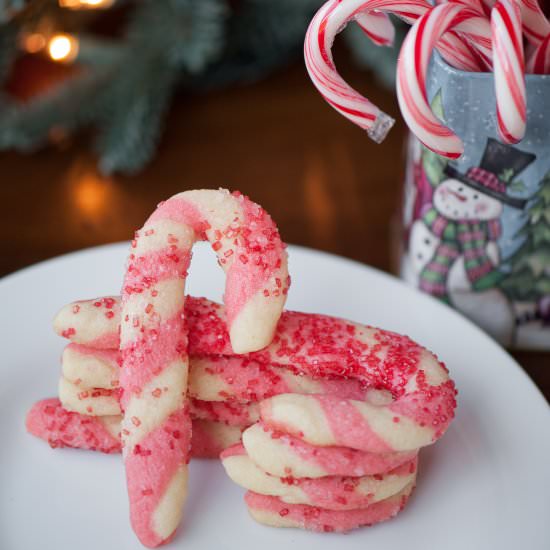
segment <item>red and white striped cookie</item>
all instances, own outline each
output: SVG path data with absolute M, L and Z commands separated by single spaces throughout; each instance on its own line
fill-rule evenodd
M 32 406 L 26 417 L 26 427 L 28 432 L 48 442 L 52 448 L 70 447 L 98 451 L 105 453 L 120 453 L 120 416 L 108 416 L 98 417 L 88 416 L 66 410 L 57 398 L 50 398 L 39 401 Z
M 290 369 L 265 365 L 240 356 L 189 357 L 189 396 L 205 401 L 235 401 L 243 403 L 261 400 L 282 393 L 321 393 L 356 399 L 364 399 L 367 390 L 361 382 L 355 380 L 317 379 L 297 374 Z M 112 389 L 119 386 L 119 353 L 115 350 L 95 350 L 87 346 L 71 343 L 66 347 L 62 357 L 63 376 L 70 382 L 80 387 Z
M 67 411 L 55 397 L 37 402 L 28 413 L 26 421 L 27 429 L 30 433 L 48 442 L 52 448 L 68 447 L 110 453 L 117 453 L 121 451 L 120 436 L 121 415 L 98 417 L 86 416 L 75 412 Z M 194 420 L 192 426 L 191 457 L 196 458 L 218 458 L 220 453 L 225 449 L 239 442 L 244 427 L 230 426 L 206 420 Z
M 66 305 L 55 316 L 53 322 L 54 331 L 59 335 L 77 344 L 83 344 L 95 349 L 118 349 L 119 345 L 120 311 L 120 296 L 108 296 L 94 299 L 76 301 Z
M 237 353 L 255 351 L 269 343 L 284 305 L 288 288 L 287 255 L 275 224 L 263 209 L 238 193 L 232 194 L 224 190 L 200 190 L 180 193 L 160 204 L 133 240 L 122 291 L 120 346 L 122 361 L 121 378 L 123 418 L 121 429 L 132 525 L 142 544 L 154 547 L 166 542 L 173 534 L 180 521 L 186 490 L 191 424 L 185 398 L 187 390 L 188 368 L 187 343 L 184 321 L 185 282 L 193 244 L 199 240 L 209 240 L 226 275 L 225 301 L 227 322 L 232 348 Z M 148 450 L 146 454 L 136 452 L 136 448 Z
M 273 342 L 261 351 L 247 355 L 248 358 L 265 365 L 285 367 L 312 378 L 336 377 L 356 380 L 365 386 L 377 387 L 389 391 L 394 398 L 391 403 L 374 407 L 367 404 L 360 407 L 365 414 L 360 415 L 370 426 L 374 435 L 380 429 L 388 430 L 373 448 L 380 450 L 414 449 L 434 441 L 444 433 L 454 415 L 456 390 L 443 364 L 431 353 L 405 336 L 327 316 L 294 312 L 284 312 L 277 326 Z M 232 354 L 228 332 L 226 328 L 224 308 L 207 300 L 194 299 L 188 310 L 190 352 L 195 355 Z M 358 409 L 348 404 L 346 410 L 355 414 Z M 315 405 L 315 399 L 305 400 Z M 414 424 L 414 430 L 404 429 Z M 278 420 L 270 413 L 274 423 Z M 401 433 L 405 439 L 400 443 Z
M 65 347 L 62 356 L 62 369 L 63 377 L 68 381 L 78 386 L 90 388 L 97 388 L 110 389 L 117 388 L 119 384 L 119 369 L 120 354 L 118 350 L 102 349 L 97 349 L 84 345 L 71 343 Z
M 58 386 L 60 402 L 66 410 L 90 416 L 109 416 L 122 414 L 119 389 L 112 390 L 101 388 L 87 388 L 81 384 L 77 385 L 61 377 Z M 189 399 L 189 409 L 191 420 L 200 419 L 218 422 L 228 425 L 243 426 L 250 426 L 259 419 L 259 403 L 241 403 L 233 401 L 225 402 L 211 402 L 195 399 Z
M 309 444 L 320 446 L 341 446 L 376 453 L 384 453 L 400 451 L 412 451 L 431 444 L 440 436 L 439 423 L 444 424 L 452 413 L 441 400 L 434 399 L 425 403 L 424 410 L 417 410 L 415 398 L 393 402 L 388 405 L 380 405 L 367 401 L 348 400 L 326 395 L 314 395 L 282 394 L 261 402 L 260 411 L 262 422 L 276 430 L 297 436 Z
M 60 402 L 66 410 L 89 416 L 110 416 L 122 414 L 120 403 L 120 391 L 100 388 L 88 388 L 74 384 L 61 377 L 58 388 Z M 226 402 L 211 402 L 194 399 L 189 399 L 189 410 L 191 419 L 207 420 L 233 426 L 250 426 L 259 419 L 259 403 L 240 403 L 232 401 Z
M 456 390 L 446 368 L 434 355 L 407 337 L 394 333 L 327 316 L 293 312 L 284 312 L 278 325 L 273 342 L 260 352 L 249 354 L 250 358 L 262 363 L 291 368 L 298 372 L 311 377 L 333 376 L 357 380 L 368 386 L 388 391 L 393 398 L 384 403 L 366 401 L 354 403 L 329 396 L 280 395 L 261 402 L 262 417 L 272 426 L 294 434 L 312 429 L 320 433 L 310 433 L 310 443 L 324 445 L 347 445 L 338 433 L 338 422 L 344 422 L 347 427 L 360 431 L 360 440 L 349 441 L 361 449 L 376 452 L 407 451 L 432 443 L 443 435 L 452 419 L 456 405 Z M 191 349 L 197 354 L 216 348 L 221 353 L 227 352 L 227 336 L 223 326 L 223 311 L 219 308 L 212 308 L 208 316 L 203 312 L 193 320 L 193 328 L 189 333 Z M 332 405 L 329 425 L 326 412 Z M 202 301 L 201 308 L 210 308 L 209 304 Z M 307 417 L 311 422 L 309 427 L 303 426 Z M 209 324 L 201 326 L 206 318 Z
M 120 389 L 115 389 L 93 388 L 85 387 L 81 384 L 77 385 L 69 381 L 61 375 L 58 385 L 58 396 L 62 405 L 66 410 L 89 416 L 109 416 L 121 414 L 120 399 Z
M 289 368 L 283 368 L 248 359 L 240 356 L 211 356 L 199 358 L 191 358 L 191 366 L 189 388 L 189 395 L 205 401 L 220 401 L 235 400 L 241 402 L 259 401 L 269 397 L 283 393 L 300 393 L 309 394 L 322 393 L 357 399 L 363 399 L 367 391 L 364 384 L 356 380 L 315 378 L 294 372 Z
M 213 421 L 231 426 L 249 426 L 259 420 L 259 404 L 255 402 L 251 403 L 223 402 L 213 402 L 191 399 L 190 402 L 190 411 L 192 419 L 201 419 Z
M 249 491 L 245 494 L 245 501 L 252 517 L 260 523 L 276 527 L 292 527 L 321 532 L 347 532 L 358 527 L 369 526 L 384 521 L 393 517 L 403 509 L 414 487 L 412 483 L 395 495 L 364 508 L 352 510 L 328 510 L 317 507 L 300 504 L 288 504 L 273 496 L 262 495 Z
M 203 458 L 218 459 L 221 452 L 241 441 L 242 433 L 245 427 L 237 426 L 230 426 L 222 423 L 206 420 L 195 419 L 193 422 L 192 447 L 191 451 L 194 458 Z
M 365 507 L 394 495 L 416 480 L 416 458 L 409 462 L 385 474 L 376 474 L 372 476 L 350 477 L 297 478 L 292 476 L 278 477 L 266 473 L 249 458 L 242 444 L 238 444 L 225 450 L 220 457 L 225 470 L 229 477 L 237 484 L 256 493 L 278 497 L 281 501 L 291 504 L 304 504 L 330 510 L 351 510 Z
M 387 453 L 371 453 L 343 447 L 317 447 L 309 444 L 296 437 L 284 433 L 271 430 L 259 423 L 250 427 L 243 432 L 243 444 L 251 460 L 266 472 L 274 476 L 302 478 L 302 477 L 317 478 L 328 476 L 339 476 L 358 477 L 386 473 L 414 459 L 418 451 Z

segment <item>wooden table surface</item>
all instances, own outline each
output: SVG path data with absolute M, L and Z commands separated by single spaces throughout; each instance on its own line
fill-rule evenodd
M 390 247 L 393 223 L 398 207 L 403 165 L 404 125 L 400 122 L 395 97 L 372 83 L 372 77 L 344 64 L 345 76 L 384 110 L 399 120 L 383 145 L 377 146 L 360 130 L 330 109 L 313 89 L 300 62 L 257 84 L 196 97 L 179 96 L 174 104 L 157 157 L 146 170 L 134 177 L 103 177 L 96 170 L 95 161 L 84 138 L 28 156 L 11 153 L 0 154 L 2 181 L 0 188 L 2 251 L 0 255 L 0 276 L 52 256 L 95 245 L 129 239 L 160 200 L 184 189 L 221 186 L 240 190 L 264 206 L 276 220 L 286 241 L 336 253 L 388 271 L 392 270 Z M 514 355 L 546 396 L 550 399 L 550 354 L 519 352 Z

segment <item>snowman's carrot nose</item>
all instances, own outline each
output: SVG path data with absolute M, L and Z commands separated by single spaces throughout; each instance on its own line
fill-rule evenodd
M 463 202 L 467 201 L 467 197 L 456 192 L 452 190 L 449 190 L 450 194 L 451 194 L 456 197 L 459 201 Z

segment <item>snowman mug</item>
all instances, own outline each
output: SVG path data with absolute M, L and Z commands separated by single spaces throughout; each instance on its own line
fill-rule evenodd
M 456 161 L 449 161 L 428 150 L 412 135 L 409 140 L 403 208 L 403 244 L 400 265 L 401 276 L 411 284 L 456 308 L 483 328 L 505 346 L 526 349 L 550 349 L 550 76 L 526 75 L 527 129 L 524 139 L 516 145 L 504 145 L 498 139 L 493 75 L 489 73 L 468 73 L 452 68 L 436 52 L 431 63 L 427 86 L 428 96 L 435 114 L 464 141 L 465 153 Z

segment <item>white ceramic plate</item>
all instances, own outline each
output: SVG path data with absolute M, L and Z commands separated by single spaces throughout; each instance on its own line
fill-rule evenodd
M 288 308 L 337 315 L 406 333 L 436 352 L 446 362 L 459 390 L 458 416 L 442 440 L 422 452 L 417 490 L 406 509 L 394 520 L 346 535 L 309 533 L 296 530 L 279 530 L 259 525 L 249 518 L 242 499 L 243 491 L 228 480 L 217 461 L 194 461 L 191 467 L 191 483 L 184 524 L 168 548 L 266 550 L 286 548 L 345 549 L 499 549 L 547 550 L 550 546 L 550 408 L 533 383 L 508 354 L 473 325 L 448 308 L 384 274 L 348 260 L 302 248 L 290 247 L 290 264 L 293 281 Z M 60 352 L 65 343 L 51 331 L 51 319 L 59 307 L 72 300 L 119 292 L 128 245 L 117 244 L 70 254 L 21 271 L 0 281 L 0 316 L 3 345 L 0 368 L 0 549 L 4 550 L 92 550 L 141 548 L 129 526 L 124 478 L 120 457 L 66 449 L 53 451 L 43 442 L 25 433 L 24 415 L 35 400 L 56 394 Z M 194 255 L 188 292 L 220 300 L 224 277 L 207 248 L 198 246 Z

